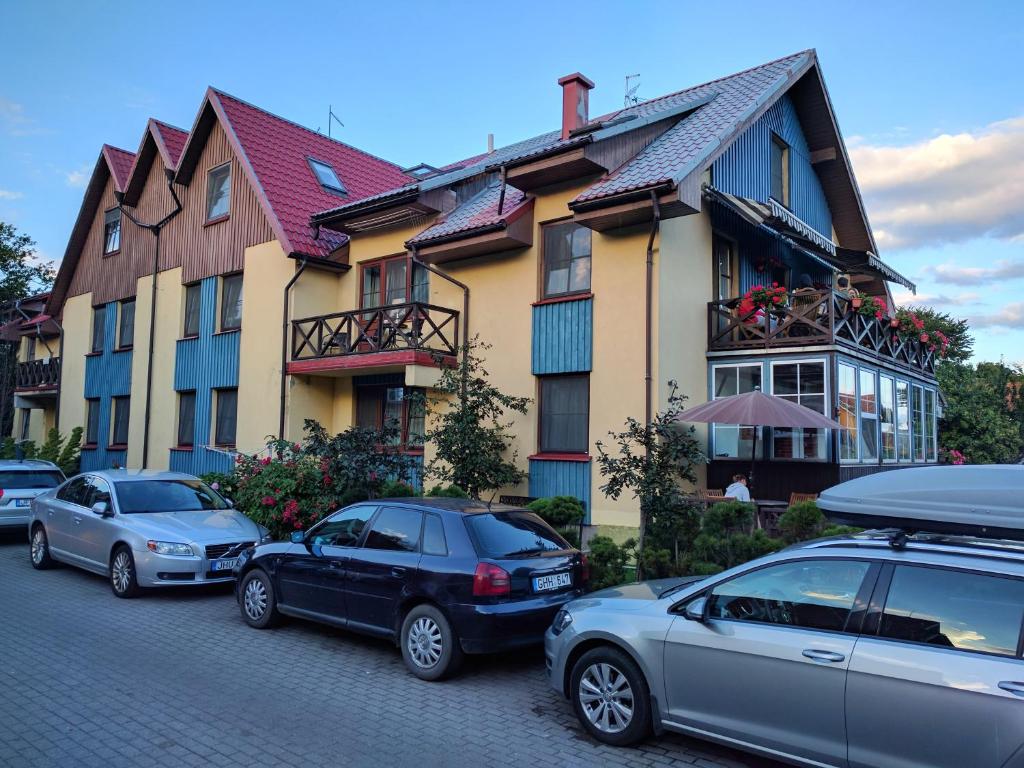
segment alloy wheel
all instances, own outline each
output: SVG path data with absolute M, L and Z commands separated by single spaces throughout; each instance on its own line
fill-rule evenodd
M 46 552 L 46 538 L 42 528 L 37 528 L 32 538 L 30 552 L 32 561 L 35 565 L 39 565 L 43 562 Z
M 426 669 L 435 666 L 438 662 L 442 653 L 442 635 L 440 627 L 434 620 L 426 616 L 421 616 L 415 620 L 409 630 L 407 640 L 407 648 L 414 663 L 419 667 Z
M 625 675 L 613 665 L 601 662 L 589 665 L 580 679 L 578 694 L 581 707 L 588 720 L 595 728 L 604 733 L 614 734 L 622 731 L 628 727 L 633 717 L 634 703 L 633 691 Z
M 132 576 L 132 563 L 130 555 L 126 551 L 121 551 L 116 556 L 112 565 L 111 572 L 111 577 L 114 588 L 118 593 L 125 593 L 130 587 Z
M 246 585 L 244 593 L 244 609 L 248 617 L 254 621 L 258 621 L 262 618 L 266 611 L 268 603 L 268 598 L 267 591 L 261 579 L 257 577 L 253 577 Z

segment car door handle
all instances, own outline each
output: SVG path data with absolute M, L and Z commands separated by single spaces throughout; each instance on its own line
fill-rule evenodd
M 335 560 L 331 560 L 328 564 L 330 568 L 335 569 L 341 569 L 344 565 L 340 562 Z
M 407 571 L 407 569 L 402 567 L 391 567 L 391 575 L 396 578 L 405 578 Z
M 54 516 L 54 512 L 52 510 L 48 510 L 47 514 L 49 518 Z
M 73 518 L 74 523 L 77 525 L 81 524 L 82 519 L 80 516 L 75 515 Z
M 812 660 L 817 661 L 833 663 L 841 662 L 845 660 L 845 655 L 840 653 L 830 651 L 815 649 L 805 649 L 802 653 L 803 656 Z
M 997 684 L 999 688 L 1018 696 L 1024 697 L 1024 682 L 1014 681 L 1002 681 Z

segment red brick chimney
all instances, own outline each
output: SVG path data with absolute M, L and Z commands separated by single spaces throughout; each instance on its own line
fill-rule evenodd
M 562 127 L 561 136 L 563 140 L 569 137 L 570 132 L 587 125 L 588 119 L 589 90 L 594 87 L 594 83 L 577 71 L 572 74 L 559 78 L 558 83 L 563 89 Z

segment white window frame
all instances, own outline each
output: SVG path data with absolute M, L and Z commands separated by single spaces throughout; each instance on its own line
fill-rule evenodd
M 232 194 L 233 194 L 232 183 L 233 170 L 231 161 L 230 160 L 212 167 L 207 170 L 206 175 L 206 183 L 204 209 L 204 222 L 216 222 L 230 217 Z M 211 202 L 210 198 L 212 175 L 226 168 L 227 170 L 227 208 L 226 212 L 219 214 L 211 215 Z
M 877 383 L 879 434 L 879 458 L 883 464 L 894 464 L 898 463 L 899 454 L 898 421 L 897 378 L 892 374 L 879 371 Z M 891 460 L 884 457 L 884 450 L 882 426 L 882 379 L 889 380 L 889 391 L 892 396 L 893 442 L 894 456 Z
M 911 426 L 912 463 L 919 464 L 926 463 L 927 453 L 925 443 L 924 418 L 923 418 L 925 403 L 924 392 L 926 387 L 922 384 L 911 381 L 910 386 L 911 390 L 910 405 L 910 411 L 912 415 Z M 917 450 L 918 446 L 913 424 L 920 421 L 921 439 L 920 445 L 922 452 L 920 458 Z M 919 410 L 915 410 L 913 406 L 915 389 L 920 392 Z
M 857 432 L 854 442 L 856 456 L 852 458 L 844 458 L 841 449 L 841 438 L 837 435 L 836 446 L 838 462 L 844 464 L 855 464 L 861 462 L 860 441 L 860 395 L 859 366 L 847 360 L 839 359 L 837 363 L 837 408 L 839 408 L 840 396 L 838 389 L 841 378 L 838 370 L 838 366 L 847 366 L 854 371 L 854 395 L 855 409 L 853 414 L 855 419 Z M 837 430 L 838 433 L 846 430 Z
M 769 361 L 768 385 L 770 394 L 775 395 L 774 382 L 774 370 L 776 365 L 805 364 L 821 364 L 824 372 L 824 414 L 828 419 L 831 412 L 830 383 L 830 372 L 827 358 L 800 358 L 798 359 L 782 359 Z M 776 459 L 774 455 L 774 438 L 771 442 L 771 460 L 790 461 L 788 460 L 817 463 L 828 463 L 830 459 L 831 447 L 831 434 L 833 430 L 825 430 L 825 455 L 821 458 L 792 457 L 788 459 Z M 797 400 L 791 402 L 799 402 L 799 370 L 798 368 Z M 803 453 L 802 432 L 800 428 L 800 453 Z M 794 434 L 794 446 L 798 437 Z M 793 396 L 782 396 L 788 400 Z
M 881 463 L 881 448 L 879 394 L 879 373 L 877 369 L 865 366 L 857 366 L 857 388 L 858 392 L 857 405 L 858 427 L 858 453 L 860 463 L 869 464 L 876 464 Z M 864 373 L 872 374 L 874 381 L 875 414 L 865 413 L 862 409 L 862 402 L 861 379 Z M 861 448 L 864 432 L 864 419 L 874 423 L 876 454 L 874 458 L 866 458 Z
M 910 380 L 903 378 L 896 378 L 896 424 L 897 446 L 897 463 L 902 464 L 908 464 L 913 463 L 914 452 L 913 451 L 913 425 L 912 402 L 912 384 Z M 899 400 L 898 396 L 900 383 L 904 385 L 907 391 L 907 442 L 910 448 L 908 458 L 902 458 L 900 452 Z
M 715 395 L 715 372 L 720 368 L 729 368 L 736 369 L 745 367 L 761 369 L 761 391 L 765 391 L 765 382 L 764 361 L 756 362 L 733 362 L 712 364 L 710 368 L 709 387 L 709 402 L 718 399 Z M 708 428 L 711 460 L 731 461 L 744 460 L 750 461 L 750 457 L 742 457 L 718 456 L 716 450 L 716 423 L 709 423 Z M 764 427 L 755 427 L 758 431 L 757 437 L 760 454 L 755 456 L 755 460 L 763 460 L 767 453 L 764 448 L 765 438 Z M 724 424 L 720 426 L 736 426 Z

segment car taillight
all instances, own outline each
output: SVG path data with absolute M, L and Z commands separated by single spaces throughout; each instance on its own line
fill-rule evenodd
M 510 594 L 510 585 L 511 581 L 509 573 L 496 565 L 480 561 L 475 569 L 473 591 L 473 596 L 506 596 Z
M 583 585 L 588 585 L 590 578 L 590 570 L 589 561 L 586 553 L 581 553 L 581 581 Z

